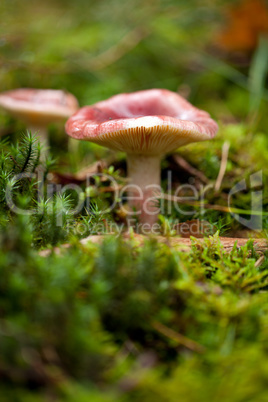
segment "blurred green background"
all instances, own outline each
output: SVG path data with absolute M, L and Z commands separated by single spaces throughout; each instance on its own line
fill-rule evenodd
M 22 87 L 66 89 L 77 97 L 81 106 L 90 104 L 118 93 L 150 88 L 164 88 L 177 91 L 198 107 L 208 110 L 216 120 L 225 123 L 247 122 L 256 129 L 263 130 L 267 125 L 267 106 L 268 92 L 266 88 L 267 68 L 267 40 L 260 40 L 268 31 L 267 10 L 263 0 L 239 2 L 216 0 L 145 1 L 135 0 L 124 2 L 118 0 L 104 1 L 62 1 L 2 0 L 0 6 L 0 75 L 2 91 Z M 2 135 L 25 127 L 20 124 L 8 129 L 12 120 L 1 111 L 0 118 Z M 237 4 L 238 11 L 233 12 L 227 9 Z
M 207 69 L 206 47 L 217 31 L 220 24 L 222 1 L 210 1 L 133 1 L 127 2 L 117 1 L 27 1 L 4 1 L 1 4 L 1 78 L 3 90 L 21 86 L 49 88 L 63 88 L 75 94 L 83 105 L 123 91 L 132 91 L 140 89 L 158 87 L 176 90 L 182 84 L 187 85 L 204 95 L 207 90 L 199 75 Z
M 224 117 L 230 120 L 247 117 L 249 109 L 249 97 L 252 89 L 249 74 L 254 48 L 233 52 L 222 52 L 224 40 L 220 36 L 227 23 L 226 6 L 236 2 L 214 0 L 148 1 L 134 0 L 123 2 L 118 0 L 106 1 L 32 1 L 2 0 L 0 7 L 1 18 L 0 33 L 1 58 L 0 70 L 2 91 L 18 87 L 63 88 L 77 96 L 81 105 L 89 104 L 117 93 L 157 87 L 180 92 L 196 105 L 208 108 L 217 119 Z M 251 14 L 249 19 L 260 18 Z M 253 35 L 261 35 L 263 29 Z M 267 91 L 264 96 L 267 100 Z

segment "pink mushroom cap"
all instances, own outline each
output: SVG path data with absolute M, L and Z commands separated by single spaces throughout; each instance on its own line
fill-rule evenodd
M 7 91 L 0 94 L 0 106 L 2 107 L 16 117 L 25 121 L 28 123 L 45 125 L 71 116 L 79 107 L 77 100 L 72 94 L 59 90 L 41 89 L 21 88 L 18 89 Z
M 217 123 L 212 119 L 208 113 L 195 107 L 179 95 L 168 90 L 158 89 L 152 89 L 130 93 L 116 95 L 108 99 L 80 109 L 68 120 L 65 127 L 67 134 L 76 139 L 87 140 L 109 148 L 126 152 L 130 154 L 159 155 L 164 154 L 189 143 L 207 140 L 214 137 L 218 129 Z

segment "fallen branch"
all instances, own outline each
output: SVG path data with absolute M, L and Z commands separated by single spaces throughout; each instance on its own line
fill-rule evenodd
M 182 156 L 177 154 L 173 154 L 172 157 L 172 158 L 177 165 L 181 168 L 187 172 L 191 175 L 198 178 L 200 181 L 206 184 L 210 183 L 209 182 L 209 180 L 202 172 L 195 168 L 186 161 Z
M 262 238 L 258 239 L 238 238 L 219 237 L 220 242 L 222 245 L 225 252 L 230 252 L 233 248 L 236 243 L 236 248 L 239 248 L 246 245 L 249 240 L 253 241 L 253 246 L 256 252 L 261 254 L 268 250 L 268 241 Z M 193 244 L 192 240 L 188 238 L 182 238 L 178 236 L 167 237 L 163 236 L 151 236 L 154 238 L 160 243 L 166 244 L 176 250 L 188 252 L 191 248 Z M 107 236 L 117 236 L 116 232 L 104 235 L 92 235 L 80 240 L 80 244 L 85 245 L 92 243 L 95 244 L 101 244 Z M 147 238 L 148 240 L 148 236 L 138 234 L 134 234 L 124 233 L 122 236 L 125 240 L 132 239 L 136 241 L 138 245 L 142 245 Z M 49 255 L 53 252 L 59 254 L 65 249 L 70 247 L 70 244 L 64 244 L 59 247 L 56 247 L 52 249 L 41 250 L 38 255 L 45 257 Z M 202 243 L 208 238 L 198 238 L 198 244 Z

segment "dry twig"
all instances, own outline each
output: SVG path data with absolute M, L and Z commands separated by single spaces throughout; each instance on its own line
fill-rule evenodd
M 200 171 L 192 166 L 181 156 L 177 154 L 173 154 L 172 157 L 176 164 L 181 168 L 186 171 L 191 175 L 198 178 L 200 181 L 206 184 L 209 183 L 209 179 Z
M 161 323 L 157 321 L 152 322 L 152 327 L 160 333 L 170 339 L 178 343 L 195 352 L 202 353 L 205 351 L 205 347 L 194 341 L 177 332 Z
M 217 193 L 220 189 L 225 173 L 227 165 L 228 160 L 228 156 L 230 145 L 231 144 L 227 141 L 223 143 L 222 150 L 222 155 L 220 168 L 218 176 L 215 183 L 215 190 Z

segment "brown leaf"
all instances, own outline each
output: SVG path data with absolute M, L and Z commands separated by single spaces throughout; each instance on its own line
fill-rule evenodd
M 238 51 L 249 53 L 255 49 L 257 45 L 259 36 L 262 34 L 268 34 L 268 9 L 264 0 L 245 0 L 227 10 L 227 25 L 225 30 L 221 33 L 217 39 L 217 43 L 224 49 L 231 52 Z

